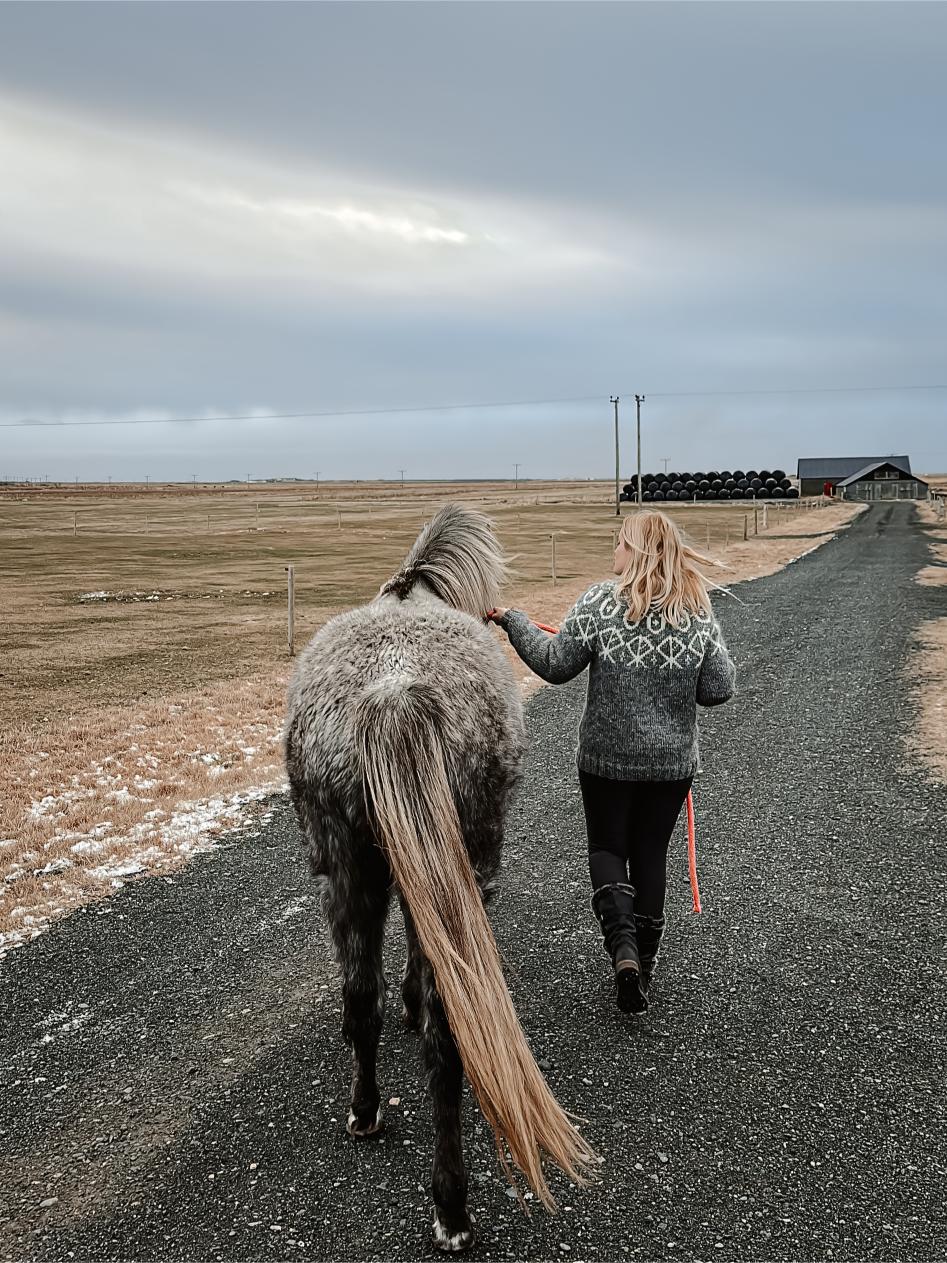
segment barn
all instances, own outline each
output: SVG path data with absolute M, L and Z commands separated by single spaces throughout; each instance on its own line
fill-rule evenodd
M 885 499 L 925 499 L 928 495 L 928 485 L 911 473 L 910 460 L 907 455 L 816 458 L 799 458 L 797 467 L 801 496 L 821 494 L 828 483 L 834 492 L 851 499 L 866 500 Z

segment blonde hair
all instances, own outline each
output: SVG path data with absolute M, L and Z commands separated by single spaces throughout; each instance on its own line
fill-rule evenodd
M 671 518 L 659 511 L 643 510 L 629 515 L 624 519 L 619 538 L 631 552 L 631 558 L 618 580 L 617 591 L 628 606 L 627 621 L 636 623 L 650 613 L 658 613 L 672 626 L 680 626 L 688 614 L 710 615 L 711 604 L 707 581 L 698 566 L 720 566 L 717 561 L 698 552 L 685 542 L 682 532 Z

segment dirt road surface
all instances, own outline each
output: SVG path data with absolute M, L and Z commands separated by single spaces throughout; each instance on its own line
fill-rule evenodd
M 704 768 L 695 785 L 704 915 L 690 914 L 683 837 L 673 847 L 668 939 L 648 1019 L 625 1018 L 612 1009 L 603 954 L 589 913 L 582 819 L 571 759 L 584 682 L 540 692 L 529 703 L 532 757 L 508 827 L 504 888 L 493 916 L 521 1020 L 554 1088 L 606 1160 L 600 1186 L 582 1193 L 557 1182 L 561 1215 L 525 1217 L 508 1195 L 479 1115 L 466 1103 L 466 1145 L 481 1258 L 939 1259 L 945 1237 L 947 1005 L 947 796 L 907 760 L 903 739 L 913 719 L 901 674 L 915 627 L 939 609 L 942 593 L 912 580 L 928 554 L 911 505 L 874 507 L 837 540 L 772 577 L 741 587 L 720 612 L 740 670 L 740 697 L 702 720 Z M 338 990 L 290 811 L 278 800 L 262 826 L 172 877 L 139 882 L 65 920 L 0 963 L 0 1257 L 48 1259 L 431 1258 L 427 1185 L 432 1136 L 417 1043 L 399 1027 L 393 994 L 380 1059 L 390 1127 L 382 1142 L 357 1146 L 344 1133 L 348 1060 L 340 1041 Z M 403 941 L 393 916 L 386 965 L 395 991 Z

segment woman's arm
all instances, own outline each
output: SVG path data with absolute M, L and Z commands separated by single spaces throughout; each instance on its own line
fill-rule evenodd
M 718 622 L 714 617 L 712 631 L 705 648 L 704 656 L 698 676 L 696 700 L 701 706 L 712 706 L 721 704 L 733 697 L 735 691 L 736 669 L 728 650 Z
M 565 682 L 577 676 L 590 662 L 592 654 L 591 647 L 577 640 L 564 630 L 552 636 L 535 627 L 525 613 L 517 610 L 506 610 L 495 619 L 506 632 L 517 654 L 535 673 L 548 682 L 555 684 Z

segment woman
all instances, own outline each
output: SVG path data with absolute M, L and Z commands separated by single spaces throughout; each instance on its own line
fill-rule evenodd
M 711 606 L 707 584 L 697 565 L 715 564 L 686 545 L 675 522 L 658 511 L 639 511 L 625 518 L 614 555 L 614 579 L 593 585 L 573 606 L 555 638 L 542 633 L 520 610 L 496 609 L 490 616 L 506 631 L 516 652 L 533 671 L 550 683 L 564 683 L 590 665 L 587 703 L 579 729 L 578 768 L 586 818 L 593 908 L 614 966 L 617 1003 L 622 1011 L 641 1012 L 648 1007 L 647 994 L 665 924 L 666 859 L 669 842 L 699 762 L 695 706 L 725 703 L 734 693 L 735 670 Z

